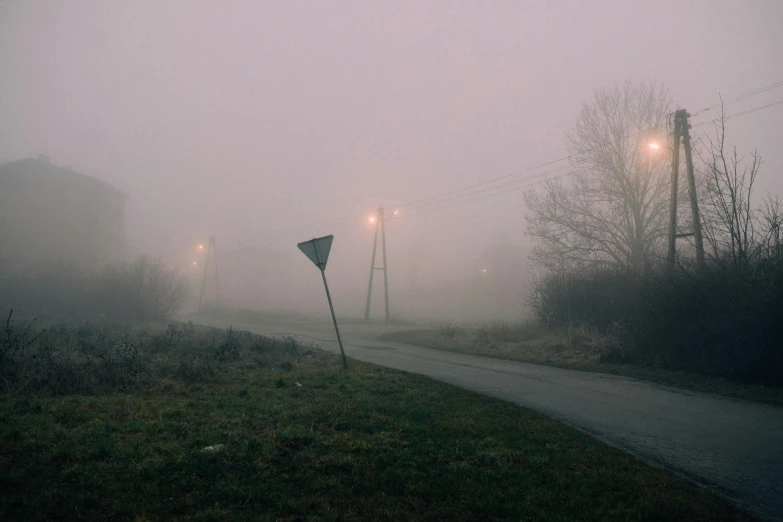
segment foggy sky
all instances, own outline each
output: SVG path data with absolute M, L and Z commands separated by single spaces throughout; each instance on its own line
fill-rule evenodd
M 316 271 L 296 249 L 296 242 L 331 232 L 337 236 L 328 268 L 337 301 L 355 309 L 365 291 L 373 231 L 366 218 L 380 203 L 388 207 L 507 174 L 566 155 L 564 133 L 574 125 L 582 102 L 590 98 L 594 89 L 630 79 L 669 85 L 674 103 L 693 112 L 728 97 L 783 79 L 783 1 L 425 2 L 98 1 L 66 2 L 0 0 L 0 162 L 47 153 L 52 161 L 109 182 L 129 194 L 128 239 L 136 250 L 177 260 L 189 258 L 194 245 L 214 233 L 221 248 L 261 244 L 290 255 L 293 271 L 320 284 Z M 521 192 L 416 215 L 403 213 L 388 226 L 389 261 L 395 292 L 425 281 L 446 281 L 475 276 L 487 245 L 501 240 L 517 253 L 527 245 Z M 729 138 L 744 154 L 757 147 L 765 160 L 758 187 L 783 194 L 782 105 L 730 121 Z M 728 114 L 783 99 L 782 88 L 730 105 Z M 322 224 L 359 218 L 353 223 Z M 711 118 L 704 113 L 693 124 Z

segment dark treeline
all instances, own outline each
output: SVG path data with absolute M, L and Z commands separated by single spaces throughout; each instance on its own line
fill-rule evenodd
M 574 184 L 549 183 L 545 195 L 529 193 L 529 232 L 537 242 L 534 258 L 551 271 L 534 285 L 529 301 L 543 324 L 552 329 L 580 323 L 616 337 L 619 342 L 607 357 L 607 362 L 631 362 L 722 376 L 744 381 L 783 385 L 783 257 L 780 244 L 781 202 L 770 194 L 760 203 L 754 196 L 754 187 L 763 161 L 756 151 L 747 161 L 725 144 L 725 113 L 716 121 L 714 139 L 707 138 L 693 151 L 697 158 L 697 197 L 704 238 L 705 264 L 700 268 L 694 259 L 694 246 L 690 238 L 682 240 L 673 266 L 666 261 L 670 167 L 664 157 L 643 161 L 639 136 L 666 135 L 665 120 L 670 111 L 664 88 L 630 85 L 598 92 L 593 102 L 586 105 L 575 131 L 570 135 L 578 166 Z M 678 201 L 679 233 L 692 230 L 690 194 L 681 182 Z

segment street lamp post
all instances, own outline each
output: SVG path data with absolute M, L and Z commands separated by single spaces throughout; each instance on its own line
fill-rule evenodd
M 688 112 L 682 108 L 674 113 L 673 146 L 669 147 L 656 142 L 649 142 L 648 147 L 655 152 L 663 147 L 669 148 L 672 153 L 672 161 L 669 232 L 668 230 L 668 253 L 667 257 L 669 268 L 673 270 L 676 260 L 676 238 L 694 236 L 697 262 L 700 269 L 704 269 L 704 253 L 700 214 L 697 199 L 689 133 Z M 679 161 L 679 152 L 681 138 L 685 148 L 686 164 L 693 225 L 693 231 L 689 233 L 677 234 L 677 208 Z

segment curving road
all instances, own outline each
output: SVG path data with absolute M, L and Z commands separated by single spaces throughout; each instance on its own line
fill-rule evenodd
M 340 325 L 347 355 L 351 358 L 423 375 L 524 406 L 570 425 L 647 462 L 682 475 L 736 502 L 745 509 L 768 520 L 783 520 L 783 408 L 673 389 L 619 376 L 554 368 L 540 365 L 472 356 L 377 340 L 381 334 L 406 328 L 359 325 Z M 287 335 L 339 352 L 333 327 L 329 324 L 300 324 L 296 325 L 241 326 L 261 334 L 277 337 Z

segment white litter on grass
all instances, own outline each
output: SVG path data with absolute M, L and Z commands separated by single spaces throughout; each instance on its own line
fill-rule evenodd
M 201 452 L 219 452 L 223 450 L 225 445 L 221 444 L 220 444 L 212 446 L 208 446 L 202 449 Z
M 295 386 L 302 387 L 302 384 L 301 384 L 297 382 L 295 384 L 297 385 Z

